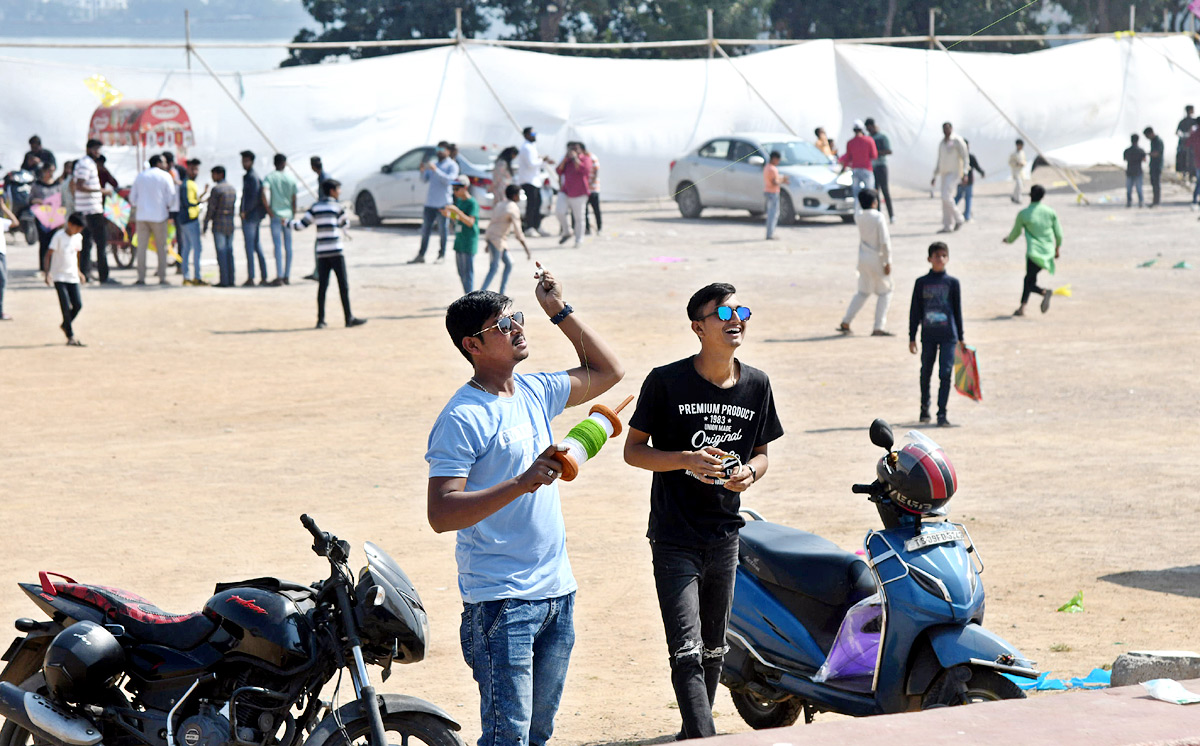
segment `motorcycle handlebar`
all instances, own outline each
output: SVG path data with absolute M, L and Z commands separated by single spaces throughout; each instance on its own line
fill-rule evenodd
M 852 492 L 856 494 L 872 494 L 875 490 L 875 484 L 854 484 L 852 487 Z
M 314 538 L 318 539 L 322 538 L 322 533 L 317 526 L 316 522 L 307 514 L 301 514 L 300 519 L 303 526 L 312 534 Z

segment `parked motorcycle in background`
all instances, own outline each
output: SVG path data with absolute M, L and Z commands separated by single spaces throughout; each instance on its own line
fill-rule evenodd
M 15 232 L 20 231 L 24 236 L 28 245 L 38 243 L 38 234 L 36 220 L 30 207 L 31 194 L 35 176 L 31 170 L 21 168 L 7 173 L 4 177 L 3 188 L 3 198 L 18 221 L 17 225 L 11 225 L 8 232 Z
M 766 521 L 750 510 L 751 519 L 740 531 L 739 560 L 722 677 L 742 718 L 755 729 L 790 725 L 803 713 L 807 723 L 820 711 L 859 716 L 909 711 L 992 700 L 1024 698 L 1024 693 L 1002 673 L 1035 679 L 1039 673 L 1013 646 L 983 627 L 984 592 L 980 576 L 983 566 L 966 526 L 945 521 L 947 503 L 957 488 L 957 474 L 940 446 L 917 431 L 908 433 L 908 443 L 894 452 L 892 429 L 882 420 L 871 424 L 870 441 L 888 452 L 878 461 L 876 482 L 852 487 L 876 505 L 885 529 L 869 531 L 864 542 L 865 557 L 844 551 L 820 536 Z
M 329 562 L 329 578 L 306 586 L 266 577 L 219 585 L 201 613 L 178 615 L 166 613 L 139 596 L 112 587 L 81 584 L 56 573 L 40 572 L 40 583 L 19 585 L 51 620 L 17 619 L 20 633 L 2 657 L 7 664 L 0 676 L 0 746 L 259 746 L 338 746 L 418 742 L 433 746 L 462 746 L 458 724 L 439 707 L 413 696 L 377 693 L 368 676 L 367 663 L 382 666 L 385 682 L 394 663 L 416 663 L 424 658 L 429 624 L 419 596 L 402 569 L 375 544 L 364 544 L 367 563 L 355 581 L 348 564 L 350 544 L 320 530 L 306 514 L 300 520 L 314 538 L 313 551 Z M 356 699 L 337 707 L 343 668 L 347 669 Z M 337 676 L 326 701 L 320 693 Z

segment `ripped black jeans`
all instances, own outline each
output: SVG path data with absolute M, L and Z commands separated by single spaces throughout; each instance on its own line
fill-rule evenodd
M 682 731 L 685 739 L 715 736 L 712 709 L 727 647 L 725 637 L 731 606 L 738 555 L 738 537 L 736 533 L 716 545 L 696 548 L 651 541 L 655 582 L 669 650 L 672 683 L 682 719 Z

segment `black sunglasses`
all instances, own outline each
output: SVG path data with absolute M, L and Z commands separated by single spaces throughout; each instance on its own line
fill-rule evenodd
M 524 322 L 524 315 L 522 311 L 516 311 L 511 314 L 500 317 L 495 324 L 479 331 L 474 336 L 479 336 L 492 329 L 499 329 L 501 333 L 507 335 L 511 333 L 514 321 L 519 326 L 523 326 Z
M 735 307 L 726 305 L 718 306 L 714 312 L 706 315 L 700 320 L 703 320 L 714 315 L 720 320 L 724 322 L 730 321 L 736 313 L 739 320 L 744 321 L 748 320 L 751 316 L 751 310 L 745 306 L 739 306 Z

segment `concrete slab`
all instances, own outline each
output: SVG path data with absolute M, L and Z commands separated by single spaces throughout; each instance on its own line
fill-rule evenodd
M 712 746 L 775 746 L 874 743 L 919 743 L 923 746 L 1001 746 L 1051 744 L 1098 746 L 1200 746 L 1200 705 L 1181 706 L 1150 699 L 1141 685 L 1094 691 L 1080 691 L 1038 695 L 1029 699 L 823 723 L 732 735 L 711 740 Z M 1200 692 L 1200 679 L 1182 682 L 1188 690 Z

